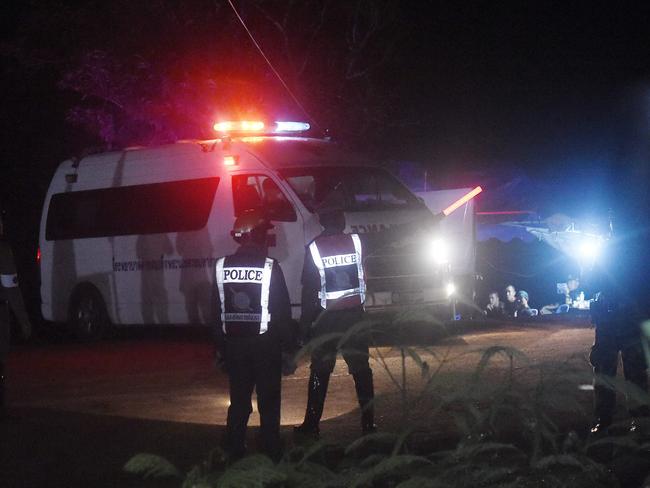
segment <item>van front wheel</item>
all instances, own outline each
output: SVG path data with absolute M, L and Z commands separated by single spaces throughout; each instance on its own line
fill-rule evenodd
M 71 303 L 70 314 L 70 323 L 71 331 L 80 342 L 91 342 L 99 340 L 103 338 L 109 326 L 109 321 L 105 304 L 99 292 L 93 287 L 84 287 L 76 292 Z

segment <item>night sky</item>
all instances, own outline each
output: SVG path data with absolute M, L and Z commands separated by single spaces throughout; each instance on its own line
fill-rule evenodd
M 296 76 L 283 52 L 270 18 L 282 18 L 286 2 L 235 2 L 255 36 L 311 115 L 340 139 L 383 159 L 421 162 L 439 176 L 440 185 L 475 182 L 480 174 L 508 176 L 522 171 L 532 179 L 558 185 L 558 194 L 548 196 L 570 215 L 616 206 L 620 214 L 634 214 L 632 221 L 641 226 L 649 202 L 643 184 L 648 182 L 648 113 L 650 89 L 650 10 L 636 2 L 368 2 L 308 2 L 287 22 L 288 41 L 294 54 L 309 42 L 312 21 L 323 5 L 330 5 L 329 16 L 312 47 L 304 75 Z M 14 2 L 2 17 L 3 108 L 2 113 L 2 198 L 13 216 L 16 238 L 25 243 L 34 242 L 42 200 L 50 175 L 61 160 L 103 143 L 95 132 L 70 121 L 71 110 L 90 107 L 93 99 L 60 83 L 92 51 L 108 52 L 121 65 L 109 81 L 115 85 L 128 78 L 137 93 L 140 72 L 134 56 L 146 61 L 151 78 L 160 74 L 156 87 L 168 86 L 167 100 L 179 97 L 179 85 L 185 97 L 171 113 L 175 130 L 164 133 L 187 137 L 180 125 L 193 134 L 206 112 L 206 99 L 223 105 L 210 110 L 221 112 L 233 100 L 280 114 L 301 114 L 251 44 L 226 3 L 188 0 L 173 2 L 154 1 L 140 7 L 128 2 L 88 2 L 82 6 L 66 2 Z M 349 55 L 350 15 L 352 6 L 367 14 L 379 5 L 380 27 L 356 61 L 375 66 L 365 78 L 343 81 L 340 69 Z M 150 135 L 146 117 L 150 112 L 162 120 L 171 109 L 153 97 L 152 105 L 159 110 L 148 112 L 117 141 L 139 142 Z M 220 94 L 202 98 L 187 87 L 204 81 L 208 72 Z M 367 26 L 370 13 L 357 24 Z

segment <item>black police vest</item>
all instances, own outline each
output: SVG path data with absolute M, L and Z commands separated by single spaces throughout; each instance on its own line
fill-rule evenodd
M 321 289 L 318 295 L 321 307 L 325 309 L 347 309 L 361 306 L 365 301 L 365 295 L 366 291 L 364 273 L 362 262 L 362 248 L 358 234 L 337 234 L 335 235 L 318 237 L 310 244 L 309 249 L 314 263 L 319 273 L 321 284 Z
M 221 317 L 223 330 L 226 336 L 251 336 L 263 334 L 267 331 L 271 317 L 269 311 L 269 297 L 273 260 L 267 257 L 254 260 L 250 265 L 231 264 L 232 258 L 229 256 L 220 258 L 216 265 L 216 278 L 221 304 Z

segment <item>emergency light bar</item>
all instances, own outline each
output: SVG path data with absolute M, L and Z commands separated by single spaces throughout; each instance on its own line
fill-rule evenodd
M 264 122 L 260 121 L 224 121 L 215 123 L 213 127 L 215 131 L 224 133 L 235 132 L 241 132 L 252 133 L 259 132 L 263 131 L 265 126 Z
M 276 124 L 275 131 L 278 132 L 301 132 L 306 131 L 310 129 L 310 124 L 305 122 L 281 121 L 276 121 L 275 124 Z
M 262 121 L 221 121 L 213 124 L 213 129 L 218 132 L 225 134 L 233 133 L 260 134 L 268 133 L 272 134 L 277 133 L 303 132 L 307 131 L 311 128 L 310 124 L 306 122 L 284 121 L 277 121 L 273 123 L 272 128 L 266 128 L 266 124 Z
M 443 215 L 448 216 L 449 215 L 461 206 L 469 201 L 479 194 L 483 191 L 481 187 L 478 186 L 459 199 L 443 210 Z

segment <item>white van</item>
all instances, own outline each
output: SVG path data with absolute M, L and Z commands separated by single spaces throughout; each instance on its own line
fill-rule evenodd
M 99 336 L 108 324 L 210 324 L 215 259 L 236 249 L 230 233 L 235 217 L 250 208 L 264 208 L 275 226 L 271 233 L 270 255 L 279 260 L 287 280 L 294 319 L 300 315 L 300 283 L 305 247 L 321 230 L 313 209 L 335 187 L 344 189 L 348 232 L 368 232 L 432 215 L 423 202 L 386 171 L 324 139 L 299 135 L 306 125 L 275 126 L 275 130 L 252 136 L 238 131 L 209 141 L 184 141 L 159 147 L 126 149 L 63 162 L 56 170 L 46 195 L 40 229 L 42 315 L 47 321 L 69 322 L 82 339 Z M 368 282 L 367 310 L 414 303 L 444 303 L 448 298 L 435 263 L 424 262 L 421 251 L 426 242 L 412 235 L 409 241 L 364 258 Z

